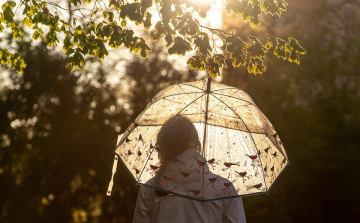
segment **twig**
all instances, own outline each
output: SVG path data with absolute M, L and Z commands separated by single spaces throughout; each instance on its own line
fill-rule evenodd
M 68 9 L 64 8 L 57 4 L 53 2 L 50 2 L 46 1 L 47 4 L 54 6 L 61 9 L 65 11 L 71 12 L 84 10 L 91 11 L 88 9 L 84 8 Z

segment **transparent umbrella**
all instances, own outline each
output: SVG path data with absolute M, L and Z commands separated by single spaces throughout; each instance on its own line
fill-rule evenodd
M 193 199 L 204 201 L 265 193 L 271 188 L 278 177 L 289 163 L 289 161 L 279 136 L 270 122 L 255 104 L 249 95 L 240 89 L 214 82 L 210 79 L 173 85 L 162 90 L 151 101 L 146 108 L 119 138 L 115 151 L 115 157 L 112 177 L 107 194 L 111 194 L 113 178 L 118 160 L 122 162 L 136 182 L 142 185 Z M 193 127 L 197 130 L 196 137 L 201 144 L 175 157 L 171 157 L 166 163 L 160 159 L 166 154 L 158 141 L 175 134 L 177 138 L 189 138 Z M 161 130 L 166 122 L 166 132 Z M 174 149 L 178 145 L 174 144 Z

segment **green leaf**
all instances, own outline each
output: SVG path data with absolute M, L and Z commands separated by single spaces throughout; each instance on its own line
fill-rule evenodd
M 107 51 L 105 46 L 103 42 L 99 39 L 98 39 L 96 40 L 95 41 L 97 46 L 96 57 L 96 58 L 104 60 L 102 59 L 106 58 L 104 57 L 108 55 L 108 51 Z
M 109 3 L 109 7 L 114 6 L 116 9 L 118 7 L 119 3 L 115 0 L 110 0 Z
M 139 2 L 135 2 L 133 3 L 128 3 L 120 5 L 120 16 L 123 20 L 124 19 L 127 17 L 132 21 L 136 22 L 135 23 L 135 24 L 139 24 L 143 23 L 143 19 L 145 16 L 144 11 L 141 10 L 141 5 Z
M 17 54 L 12 54 L 7 51 L 7 50 L 0 48 L 0 63 L 4 65 L 9 65 L 11 62 L 11 68 L 21 74 L 23 73 L 23 68 L 27 67 L 26 66 L 26 65 L 20 54 L 16 53 Z
M 154 30 L 153 29 L 150 33 L 150 37 L 153 42 L 158 41 L 161 39 L 161 35 L 158 31 Z
M 82 33 L 82 29 L 80 25 L 76 27 L 76 32 L 77 34 L 81 34 Z
M 31 23 L 32 24 L 29 19 L 28 17 L 25 17 L 22 22 L 22 24 L 27 26 L 30 27 L 31 27 Z
M 300 46 L 297 40 L 291 37 L 287 38 L 289 39 L 289 43 L 288 46 L 289 46 L 291 50 L 295 50 L 296 51 L 300 54 L 306 54 L 306 50 Z
M 197 69 L 201 71 L 203 71 L 205 69 L 204 64 L 205 62 L 202 57 L 198 56 L 193 56 L 187 61 L 187 65 L 188 64 L 190 69 L 192 70 Z
M 215 54 L 213 57 L 214 61 L 221 67 L 223 67 L 227 68 L 227 66 L 225 60 L 225 56 L 221 54 Z
M 150 36 L 150 37 L 152 41 L 156 41 L 160 40 L 162 36 L 168 33 L 170 34 L 168 35 L 171 35 L 169 31 L 167 30 L 170 29 L 166 26 L 164 24 L 162 21 L 160 21 L 155 25 L 155 29 L 151 31 Z
M 272 48 L 273 47 L 273 43 L 271 39 L 267 39 L 266 45 L 265 46 L 266 50 L 268 50 Z
M 298 64 L 300 64 L 300 62 L 298 54 L 294 49 L 293 52 L 292 50 L 288 59 L 290 62 L 294 62 Z
M 211 54 L 212 49 L 210 45 L 208 35 L 206 33 L 202 32 L 198 34 L 194 41 L 195 45 L 195 47 L 197 51 L 200 55 L 206 56 L 210 56 Z
M 248 66 L 248 71 L 249 73 L 258 74 L 258 73 L 261 74 L 266 70 L 266 68 L 263 64 L 263 63 L 262 59 L 256 58 L 251 58 L 249 63 Z
M 113 12 L 109 12 L 111 11 L 107 12 L 107 16 L 104 18 L 107 18 L 108 22 L 111 22 L 109 23 L 113 22 L 114 18 L 114 16 Z
M 75 53 L 71 56 L 69 58 L 66 64 L 66 68 L 67 67 L 71 65 L 71 71 L 73 71 L 76 67 L 80 70 L 82 69 L 81 66 L 85 64 L 84 61 L 84 56 L 80 53 L 80 49 L 76 49 Z
M 286 51 L 290 52 L 290 55 L 288 59 L 290 62 L 294 62 L 298 64 L 300 64 L 299 54 L 306 54 L 305 48 L 304 50 L 300 45 L 299 45 L 297 40 L 291 37 L 289 37 L 289 42 L 286 46 Z
M 284 59 L 284 61 L 287 57 L 286 56 L 286 43 L 287 45 L 286 41 L 283 40 L 279 38 L 276 39 L 277 43 L 274 51 L 274 53 L 278 58 L 280 57 Z
M 26 66 L 26 65 L 23 59 L 22 59 L 20 54 L 17 53 L 10 56 L 11 60 L 10 58 L 12 65 L 12 69 L 16 71 L 21 74 L 23 73 L 23 68 L 27 67 Z
M 36 9 L 40 9 L 41 7 L 39 5 L 36 0 L 31 0 L 31 1 L 33 5 Z
M 170 54 L 174 54 L 183 55 L 183 56 L 188 52 L 192 50 L 191 46 L 187 41 L 180 37 L 175 37 L 174 40 L 174 44 L 168 49 L 168 53 Z
M 13 34 L 13 38 L 18 39 L 20 39 L 23 34 L 22 30 L 16 22 L 13 22 L 9 24 L 9 26 Z
M 33 33 L 32 37 L 35 41 L 36 40 L 40 38 L 41 36 L 40 32 L 37 30 Z
M 30 11 L 30 6 L 28 5 L 26 5 L 24 9 L 22 14 L 25 15 Z
M 113 48 L 119 48 L 123 42 L 122 36 L 121 34 L 121 30 L 117 29 L 115 29 L 111 36 L 109 43 L 109 46 Z
M 214 58 L 207 58 L 206 61 L 205 67 L 207 72 L 214 78 L 220 74 L 219 69 L 220 68 L 219 64 L 216 63 L 213 59 Z
M 74 53 L 75 51 L 75 50 L 71 48 L 67 50 L 66 55 L 68 56 Z
M 246 55 L 242 49 L 239 49 L 235 50 L 232 54 L 231 52 L 230 58 L 233 59 L 233 64 L 232 62 L 233 67 L 245 66 L 246 64 L 247 55 Z
M 262 7 L 262 11 L 263 9 L 265 13 L 269 13 L 272 15 L 279 14 L 277 15 L 281 16 L 282 12 L 287 10 L 287 8 L 286 8 L 288 4 L 286 1 L 282 0 L 275 0 L 277 1 L 271 0 L 263 0 Z
M 16 5 L 17 4 L 13 1 L 6 1 L 2 6 L 2 10 L 5 11 L 8 7 L 11 11 Z
M 37 23 L 42 23 L 44 22 L 43 18 L 42 14 L 43 15 L 42 13 L 36 13 L 32 19 L 32 23 L 35 25 L 39 24 Z
M 41 28 L 37 28 L 37 29 L 39 32 L 39 33 L 43 35 L 44 34 Z
M 173 36 L 171 34 L 167 34 L 165 37 L 165 41 L 167 42 L 166 47 L 169 47 L 173 42 Z
M 149 8 L 152 6 L 152 0 L 141 0 L 141 12 L 143 13 Z
M 45 38 L 47 42 L 47 46 L 51 47 L 55 45 L 58 45 L 56 44 L 60 41 L 58 39 L 54 28 L 50 29 L 48 33 L 45 36 Z
M 37 11 L 36 10 L 33 6 L 29 6 L 29 10 L 28 15 L 30 17 L 34 15 Z
M 250 57 L 255 58 L 261 58 L 265 56 L 267 51 L 266 47 L 254 36 L 250 36 L 248 37 L 251 42 L 252 42 L 248 47 L 247 51 L 250 53 Z
M 190 13 L 186 13 L 181 17 L 178 18 L 178 22 L 174 30 L 176 30 L 182 35 L 188 35 L 192 36 L 198 33 L 199 33 L 199 26 L 194 20 L 191 14 Z
M 233 63 L 231 64 L 235 67 L 239 67 L 241 65 L 245 66 L 246 64 L 246 60 L 247 56 L 245 53 L 245 49 L 248 47 L 240 37 L 233 35 L 229 35 L 231 36 L 227 36 L 225 40 L 226 44 L 226 52 L 230 54 L 230 58 L 233 59 Z
M 261 14 L 261 1 L 259 0 L 241 0 L 243 1 L 236 0 L 228 0 L 228 4 L 226 6 L 226 10 L 228 14 L 232 12 L 233 12 L 237 15 L 240 15 L 243 19 L 244 22 L 249 21 L 251 26 L 253 28 L 261 24 L 259 17 Z
M 216 54 L 211 58 L 208 57 L 206 60 L 205 66 L 207 71 L 211 76 L 211 77 L 215 78 L 215 77 L 220 75 L 220 68 L 225 67 L 227 67 L 225 62 L 225 58 L 223 55 L 219 54 Z
M 141 57 L 146 58 L 148 56 L 147 51 L 151 51 L 150 47 L 148 47 L 143 38 L 140 38 L 140 41 L 137 41 L 136 46 L 140 51 L 140 55 Z
M 3 13 L 2 14 L 2 19 L 4 23 L 10 23 L 14 21 L 13 19 L 14 15 L 12 11 L 12 10 L 16 5 L 17 4 L 13 1 L 9 1 L 5 2 L 2 6 Z
M 65 51 L 67 51 L 73 47 L 73 44 L 71 43 L 70 38 L 69 36 L 66 36 L 63 43 L 63 48 L 61 48 Z

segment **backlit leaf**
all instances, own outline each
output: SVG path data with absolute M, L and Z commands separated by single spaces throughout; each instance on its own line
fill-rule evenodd
M 263 64 L 263 61 L 261 59 L 257 58 L 251 58 L 248 65 L 248 71 L 249 73 L 258 74 L 258 73 L 261 74 L 266 70 L 266 68 Z

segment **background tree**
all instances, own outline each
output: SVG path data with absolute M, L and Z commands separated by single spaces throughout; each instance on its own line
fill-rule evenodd
M 19 48 L 28 64 L 22 77 L 15 73 L 10 75 L 13 88 L 1 92 L 1 134 L 6 140 L 2 142 L 0 157 L 1 169 L 0 179 L 1 183 L 0 202 L 2 222 L 68 222 L 71 218 L 75 221 L 88 220 L 99 217 L 102 213 L 101 206 L 106 186 L 102 183 L 109 175 L 107 166 L 108 158 L 106 148 L 113 147 L 116 137 L 116 133 L 111 125 L 122 120 L 113 90 L 105 82 L 104 76 L 99 68 L 92 81 L 96 82 L 102 87 L 95 87 L 87 80 L 78 75 L 70 75 L 70 70 L 65 68 L 66 59 L 61 56 L 49 52 L 46 48 L 46 44 L 36 47 L 26 42 L 20 42 Z
M 115 146 L 118 132 L 125 130 L 153 94 L 159 89 L 177 81 L 193 80 L 195 76 L 194 72 L 182 73 L 173 69 L 170 63 L 159 59 L 156 52 L 146 60 L 137 59 L 128 64 L 128 69 L 119 86 L 112 87 L 107 81 L 107 75 L 99 61 L 89 61 L 83 72 L 70 73 L 70 69 L 65 68 L 66 58 L 53 51 L 48 50 L 45 42 L 38 46 L 22 41 L 17 46 L 28 65 L 21 76 L 14 72 L 10 72 L 10 88 L 2 86 L 0 96 L 0 222 L 131 222 L 138 188 L 124 167 L 119 166 L 117 173 L 112 197 L 106 197 L 106 191 L 111 175 L 111 167 L 113 156 L 111 152 Z M 129 83 L 133 88 L 132 93 L 117 96 L 117 88 Z M 127 108 L 124 103 L 118 104 L 120 98 L 125 102 L 131 101 L 131 105 Z
M 143 57 L 147 57 L 150 48 L 146 42 L 146 38 L 135 35 L 135 26 L 141 26 L 145 29 L 151 29 L 150 37 L 154 41 L 164 39 L 168 48 L 168 53 L 182 55 L 195 49 L 196 53 L 187 62 L 191 69 L 205 70 L 214 77 L 218 76 L 220 68 L 227 67 L 223 53 L 218 53 L 214 45 L 210 44 L 212 35 L 217 35 L 226 47 L 225 52 L 229 54 L 234 67 L 247 66 L 248 72 L 256 74 L 265 71 L 262 58 L 266 56 L 269 50 L 275 47 L 274 52 L 278 57 L 287 58 L 289 61 L 299 63 L 299 54 L 305 54 L 305 51 L 293 37 L 286 40 L 273 37 L 269 38 L 256 36 L 250 33 L 238 35 L 203 25 L 199 20 L 206 17 L 209 10 L 212 6 L 209 2 L 199 2 L 195 0 L 146 0 L 134 1 L 112 0 L 107 1 L 99 0 L 69 0 L 68 6 L 62 6 L 62 2 L 30 0 L 22 0 L 17 3 L 13 1 L 8 1 L 3 4 L 0 16 L 0 32 L 5 30 L 12 33 L 15 39 L 22 38 L 23 31 L 21 24 L 25 25 L 31 30 L 33 39 L 45 38 L 48 47 L 62 43 L 63 49 L 69 57 L 65 66 L 70 66 L 72 71 L 77 66 L 80 70 L 85 61 L 84 57 L 88 55 L 103 60 L 108 54 L 106 46 L 113 48 L 126 47 L 130 52 L 134 51 Z M 226 11 L 241 17 L 243 21 L 250 23 L 252 28 L 260 25 L 260 14 L 280 15 L 287 9 L 287 3 L 283 0 L 225 0 Z M 5 49 L 0 48 L 1 64 L 10 64 L 13 69 L 21 73 L 25 65 L 19 53 L 13 53 Z M 157 23 L 153 25 L 154 18 L 151 9 L 152 5 L 156 10 Z
M 256 196 L 243 198 L 247 220 L 253 222 L 358 222 L 359 197 L 353 195 L 359 193 L 359 187 L 355 186 L 360 178 L 360 172 L 358 168 L 352 168 L 359 165 L 360 143 L 356 129 L 360 126 L 360 100 L 359 96 L 360 82 L 359 67 L 356 59 L 359 55 L 359 41 L 360 23 L 359 4 L 355 1 L 322 1 L 312 1 L 290 2 L 289 12 L 280 20 L 270 17 L 259 31 L 260 35 L 287 33 L 298 38 L 308 50 L 308 54 L 302 62 L 302 66 L 298 67 L 289 64 L 285 65 L 269 58 L 267 74 L 261 77 L 246 74 L 245 70 L 237 69 L 230 69 L 225 72 L 223 82 L 243 88 L 251 95 L 257 104 L 273 123 L 281 137 L 292 165 L 286 169 L 270 192 L 268 196 Z M 227 21 L 228 26 L 235 28 L 235 24 Z M 239 27 L 238 33 L 247 27 Z

